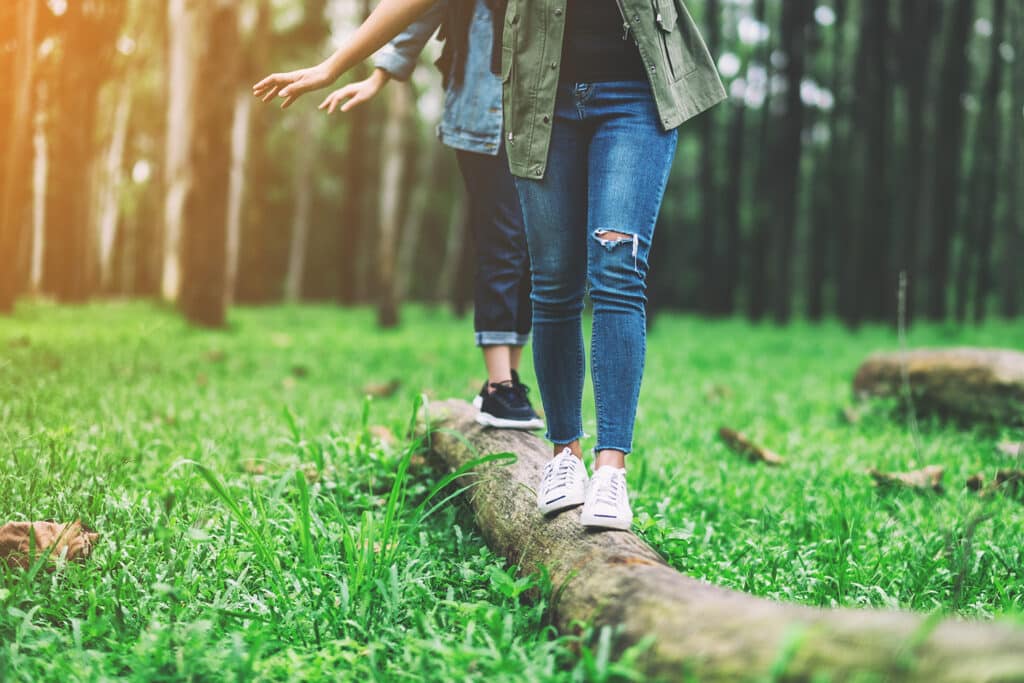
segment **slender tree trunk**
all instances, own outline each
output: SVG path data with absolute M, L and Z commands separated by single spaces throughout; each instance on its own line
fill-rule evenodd
M 305 112 L 300 121 L 296 147 L 296 159 L 293 174 L 294 185 L 293 190 L 294 204 L 288 266 L 284 287 L 284 297 L 287 302 L 294 303 L 301 299 L 309 237 L 311 213 L 314 194 L 314 178 L 317 120 L 320 114 L 311 108 Z
M 236 93 L 232 126 L 231 168 L 229 177 L 225 276 L 225 306 L 230 306 L 234 299 L 238 271 L 242 229 L 242 218 L 245 199 L 247 161 L 248 163 L 252 106 L 254 99 L 248 90 L 240 90 Z
M 17 277 L 27 221 L 27 181 L 31 155 L 31 106 L 33 75 L 35 70 L 36 28 L 39 3 L 34 0 L 19 0 L 17 46 L 13 72 L 14 105 L 9 125 L 6 130 L 7 140 L 4 150 L 3 192 L 0 198 L 0 314 L 12 312 L 19 283 Z
M 99 278 L 100 290 L 104 293 L 110 293 L 114 285 L 114 252 L 118 237 L 117 230 L 121 217 L 120 209 L 122 188 L 124 183 L 124 160 L 131 109 L 131 91 L 130 82 L 126 77 L 119 87 L 118 97 L 113 120 L 113 129 L 103 171 L 100 175 L 101 183 L 99 190 L 98 222 L 99 244 Z
M 945 59 L 942 65 L 939 81 L 941 85 L 936 110 L 936 148 L 932 222 L 934 226 L 927 264 L 930 275 L 927 314 L 931 320 L 943 320 L 947 313 L 947 291 L 949 280 L 951 244 L 954 237 L 959 205 L 961 156 L 964 133 L 964 119 L 961 98 L 968 81 L 967 40 L 974 12 L 974 0 L 953 0 L 952 10 L 946 23 L 948 27 L 944 49 Z
M 901 180 L 904 190 L 903 236 L 895 264 L 895 270 L 907 272 L 906 309 L 906 324 L 912 321 L 916 307 L 916 294 L 924 277 L 921 262 L 920 247 L 925 218 L 926 205 L 927 169 L 925 141 L 927 128 L 926 101 L 930 80 L 933 37 L 936 31 L 940 9 L 933 0 L 906 0 L 900 5 L 903 39 L 900 43 L 901 80 L 906 93 L 906 145 L 904 153 L 904 171 Z
M 435 301 L 451 301 L 454 297 L 454 289 L 468 229 L 467 220 L 467 208 L 463 190 L 459 189 L 455 194 L 452 204 L 446 239 L 444 256 L 438 274 L 435 295 Z
M 176 301 L 180 294 L 182 281 L 182 234 L 186 198 L 191 190 L 193 181 L 190 159 L 196 106 L 195 77 L 200 46 L 197 35 L 202 29 L 197 19 L 204 0 L 167 0 L 168 46 L 167 69 L 167 117 L 164 166 L 165 195 L 163 217 L 163 248 L 160 287 L 161 296 L 168 301 Z
M 991 52 L 989 72 L 982 103 L 983 110 L 981 126 L 985 136 L 984 144 L 975 145 L 976 155 L 984 154 L 984 160 L 977 155 L 977 169 L 971 178 L 976 184 L 977 210 L 974 216 L 977 238 L 976 248 L 972 254 L 975 263 L 976 275 L 973 306 L 973 318 L 975 323 L 982 323 L 986 314 L 986 301 L 992 286 L 992 243 L 996 219 L 997 191 L 1002 153 L 1001 130 L 1001 115 L 999 97 L 1003 82 L 1003 59 L 999 51 L 1003 44 L 1006 19 L 1006 0 L 994 0 L 993 34 L 990 39 Z M 1019 119 L 1024 112 L 1014 112 Z
M 232 151 L 231 137 L 234 108 L 233 97 L 197 97 L 193 111 L 195 118 L 188 159 L 193 179 L 183 203 L 182 272 L 180 307 L 190 322 L 206 326 L 219 327 L 225 324 L 226 313 L 225 302 L 226 234 L 228 200 L 222 184 L 230 172 Z M 197 57 L 198 70 L 193 77 L 212 93 L 232 93 L 237 82 L 238 38 L 237 0 L 203 0 L 204 6 L 197 9 L 198 45 L 202 47 Z
M 895 301 L 894 279 L 891 275 L 890 252 L 889 192 L 887 178 L 887 150 L 889 143 L 889 96 L 887 64 L 888 5 L 886 0 L 867 0 L 863 5 L 861 48 L 858 58 L 857 90 L 859 94 L 856 110 L 863 155 L 860 212 L 860 220 L 866 239 L 860 262 L 859 285 L 863 296 L 861 310 L 864 316 L 872 320 L 886 320 L 887 302 L 890 298 Z
M 785 114 L 776 143 L 777 147 L 773 156 L 778 162 L 774 185 L 776 205 L 776 236 L 774 240 L 775 271 L 773 295 L 774 303 L 773 309 L 775 322 L 781 324 L 789 321 L 792 308 L 792 256 L 797 211 L 804 112 L 801 94 L 806 46 L 805 33 L 814 7 L 810 0 L 785 0 L 782 11 L 781 49 L 786 57 L 785 73 L 787 85 L 785 97 Z
M 46 237 L 46 205 L 48 174 L 48 154 L 46 133 L 45 114 L 40 110 L 35 117 L 33 137 L 32 202 L 32 244 L 30 260 L 29 289 L 33 294 L 37 294 L 42 290 L 44 274 L 44 260 Z
M 773 218 L 768 208 L 773 187 L 774 161 L 771 155 L 772 147 L 770 143 L 772 127 L 771 96 L 773 73 L 770 57 L 772 50 L 770 38 L 761 51 L 761 62 L 766 72 L 765 96 L 760 117 L 759 146 L 754 197 L 755 203 L 753 232 L 751 241 L 750 270 L 748 281 L 747 314 L 751 320 L 758 321 L 764 316 L 768 304 L 769 286 L 767 275 L 770 256 L 770 222 Z M 767 23 L 766 0 L 755 0 L 755 16 L 762 25 Z
M 706 314 L 721 314 L 724 308 L 720 280 L 722 275 L 717 256 L 716 235 L 718 231 L 718 196 L 716 178 L 716 167 L 715 130 L 717 121 L 716 108 L 699 118 L 701 129 L 701 170 L 700 174 L 702 217 L 701 260 L 702 284 L 698 307 Z M 707 0 L 704 7 L 707 45 L 713 58 L 717 60 L 721 47 L 721 18 L 718 0 Z
M 1024 107 L 1024 68 L 1017 67 L 1011 70 L 1011 106 L 1009 146 L 1006 179 L 1007 198 L 1004 246 L 1001 255 L 1000 278 L 1001 282 L 1000 313 L 1007 318 L 1015 317 L 1020 313 L 1021 297 L 1024 292 L 1024 267 L 1024 220 L 1021 215 L 1020 188 L 1024 186 L 1024 165 L 1021 158 L 1024 132 L 1022 122 Z M 1024 11 L 1019 3 L 1015 3 L 1011 24 L 1013 45 L 1021 45 L 1024 40 Z
M 746 104 L 741 101 L 732 106 L 732 115 L 728 140 L 728 150 L 729 180 L 725 192 L 725 213 L 726 235 L 724 247 L 722 286 L 722 314 L 731 315 L 736 311 L 736 299 L 740 278 L 740 263 L 742 224 L 741 202 L 743 201 L 744 155 L 746 135 Z
M 437 179 L 443 178 L 444 161 L 446 154 L 445 148 L 434 139 L 425 141 L 428 149 L 420 152 L 418 168 L 413 181 L 414 185 L 402 228 L 397 260 L 396 285 L 396 297 L 401 302 L 408 296 L 415 266 L 415 262 L 424 229 L 427 209 L 430 199 L 438 189 Z
M 381 151 L 382 165 L 379 214 L 380 214 L 377 260 L 377 294 L 378 322 L 381 327 L 393 327 L 399 323 L 397 291 L 395 280 L 395 264 L 402 199 L 402 181 L 405 164 L 405 132 L 409 127 L 409 119 L 412 107 L 412 93 L 408 84 L 394 83 L 389 91 L 388 111 L 384 129 Z
M 807 317 L 815 322 L 821 320 L 825 313 L 825 288 L 830 276 L 838 291 L 842 293 L 842 266 L 834 263 L 834 255 L 841 250 L 834 247 L 847 241 L 847 220 L 845 214 L 845 171 L 843 145 L 842 114 L 845 110 L 843 97 L 845 42 L 843 37 L 847 10 L 846 0 L 834 0 L 835 21 L 832 28 L 832 55 L 831 89 L 833 96 L 833 105 L 828 118 L 829 145 L 825 170 L 816 186 L 812 211 L 813 221 L 810 232 L 809 259 L 807 294 Z M 843 313 L 842 297 L 837 297 L 838 312 Z

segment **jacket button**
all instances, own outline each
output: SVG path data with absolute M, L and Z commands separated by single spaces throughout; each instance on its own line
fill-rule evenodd
M 555 8 L 554 13 L 556 17 L 560 17 L 561 16 L 563 12 L 562 8 L 558 7 L 560 8 Z
M 549 65 L 552 70 L 553 70 L 557 68 L 557 62 L 553 61 Z
M 507 134 L 507 140 L 511 142 L 512 140 L 513 142 L 513 132 L 509 131 Z
M 550 117 L 547 115 L 546 115 L 542 117 L 542 119 L 545 124 L 550 123 Z

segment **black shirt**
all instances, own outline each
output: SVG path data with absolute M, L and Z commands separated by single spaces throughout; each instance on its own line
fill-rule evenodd
M 637 46 L 631 34 L 626 34 L 623 17 L 615 0 L 567 0 L 567 18 L 563 46 L 560 82 L 594 82 L 624 80 L 646 80 L 644 66 Z

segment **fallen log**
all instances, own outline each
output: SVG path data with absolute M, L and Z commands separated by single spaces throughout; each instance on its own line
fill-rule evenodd
M 546 566 L 553 587 L 551 619 L 565 633 L 580 622 L 617 627 L 615 646 L 619 652 L 651 635 L 655 640 L 638 662 L 647 677 L 680 680 L 687 676 L 706 682 L 768 680 L 803 681 L 818 680 L 847 681 L 857 676 L 925 683 L 1001 681 L 1024 681 L 1024 630 L 1000 624 L 941 620 L 908 612 L 847 609 L 828 610 L 773 602 L 690 578 L 669 567 L 654 550 L 631 532 L 583 530 L 577 508 L 546 519 L 538 512 L 533 492 L 551 449 L 536 436 L 511 430 L 495 430 L 475 424 L 473 408 L 460 400 L 428 404 L 425 415 L 431 426 L 430 451 L 453 471 L 488 453 L 514 452 L 518 459 L 510 465 L 491 462 L 478 466 L 462 477 L 478 526 L 490 548 L 528 575 Z
M 854 393 L 860 397 L 894 397 L 903 395 L 904 373 L 916 408 L 959 416 L 966 419 L 992 421 L 1011 424 L 1024 424 L 1024 352 L 1008 350 L 963 347 L 947 349 L 920 349 L 907 352 L 874 353 L 862 363 L 854 379 Z

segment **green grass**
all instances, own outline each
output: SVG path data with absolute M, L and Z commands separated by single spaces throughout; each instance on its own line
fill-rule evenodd
M 36 575 L 0 566 L 0 680 L 290 680 L 294 679 L 413 680 L 607 680 L 630 676 L 629 656 L 615 663 L 608 658 L 610 634 L 557 634 L 545 623 L 545 599 L 527 602 L 521 595 L 532 587 L 547 595 L 542 576 L 522 578 L 486 549 L 466 510 L 453 502 L 432 508 L 452 491 L 415 453 L 415 443 L 381 441 L 379 425 L 402 438 L 421 395 L 472 397 L 483 377 L 469 322 L 426 308 L 407 308 L 400 330 L 378 331 L 371 311 L 313 307 L 234 310 L 227 332 L 189 330 L 174 313 L 139 303 L 99 304 L 73 310 L 34 302 L 0 324 L 0 520 L 80 519 L 103 535 L 91 560 Z M 872 350 L 898 348 L 892 330 L 871 327 L 853 335 L 837 325 L 774 327 L 663 316 L 653 330 L 629 476 L 639 531 L 682 572 L 760 595 L 815 605 L 880 606 L 1017 619 L 1024 609 L 1024 506 L 1002 497 L 984 500 L 962 489 L 966 476 L 1008 464 L 994 447 L 999 440 L 1024 438 L 1021 430 L 993 427 L 966 429 L 923 417 L 919 450 L 892 405 L 876 404 L 853 426 L 841 419 L 855 366 Z M 911 345 L 987 344 L 1024 349 L 1024 324 L 992 323 L 982 328 L 916 327 L 910 334 Z M 879 493 L 863 472 L 870 466 L 900 471 L 932 463 L 946 466 L 947 494 Z M 782 470 L 752 465 L 727 451 L 715 436 L 720 425 L 737 428 L 790 461 Z M 364 386 L 401 381 L 393 396 L 365 401 Z M 584 414 L 588 434 L 596 432 L 589 393 Z

